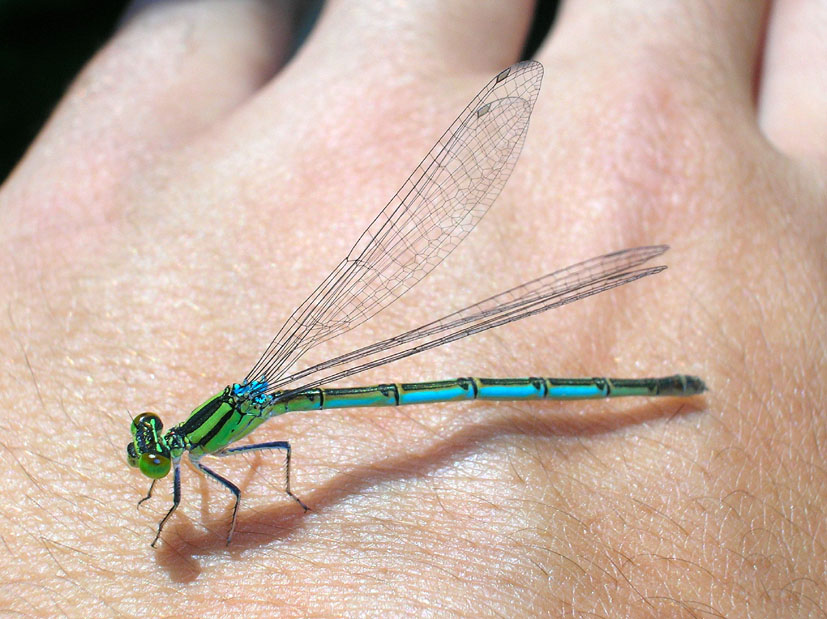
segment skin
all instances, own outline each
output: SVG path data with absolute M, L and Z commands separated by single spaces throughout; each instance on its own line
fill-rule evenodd
M 234 542 L 224 547 L 232 497 L 184 466 L 184 500 L 154 551 L 148 545 L 171 497 L 169 478 L 137 512 L 149 481 L 124 464 L 129 419 L 143 410 L 157 411 L 169 426 L 226 384 L 241 379 L 286 316 L 330 270 L 465 104 L 494 73 L 517 60 L 531 18 L 531 4 L 450 0 L 379 11 L 377 2 L 331 2 L 293 61 L 283 67 L 292 30 L 289 4 L 265 7 L 255 2 L 158 4 L 132 17 L 84 70 L 0 193 L 0 300 L 0 471 L 0 541 L 4 546 L 0 609 L 23 614 L 283 614 L 287 616 L 364 614 L 673 616 L 818 615 L 825 610 L 825 345 L 827 94 L 826 8 L 815 0 L 711 3 L 567 2 L 537 55 L 547 71 L 522 158 L 501 197 L 474 233 L 436 272 L 375 322 L 310 355 L 314 360 L 418 323 L 578 260 L 636 244 L 669 243 L 668 270 L 653 278 L 360 376 L 352 384 L 478 376 L 698 374 L 711 390 L 700 398 L 579 403 L 480 403 L 287 415 L 258 429 L 255 439 L 292 441 L 294 490 L 313 510 L 306 514 L 283 493 L 280 453 L 243 456 L 214 465 L 244 491 Z

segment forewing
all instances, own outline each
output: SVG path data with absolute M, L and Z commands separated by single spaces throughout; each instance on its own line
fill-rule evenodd
M 542 65 L 530 61 L 517 64 L 497 75 L 471 102 L 426 156 L 405 183 L 359 238 L 347 256 L 322 283 L 290 316 L 247 377 L 247 381 L 263 379 L 274 384 L 307 350 L 364 322 L 404 294 L 442 261 L 471 231 L 500 193 L 519 156 L 542 79 Z
M 291 387 L 279 396 L 285 398 L 296 392 L 343 378 L 489 329 L 552 309 L 660 272 L 667 267 L 661 266 L 640 268 L 643 264 L 665 252 L 669 247 L 661 245 L 628 249 L 590 259 L 554 272 L 496 295 L 417 328 L 326 361 L 287 376 L 269 386 L 267 392 L 280 391 L 286 384 Z M 328 373 L 332 368 L 355 362 L 360 361 L 359 365 L 334 373 Z

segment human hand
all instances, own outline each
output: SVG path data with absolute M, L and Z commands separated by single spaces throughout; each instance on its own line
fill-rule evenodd
M 3 542 L 6 548 L 2 608 L 34 614 L 209 614 L 504 614 L 813 614 L 824 607 L 824 387 L 825 195 L 824 46 L 817 3 L 777 2 L 763 43 L 761 6 L 728 0 L 709 5 L 568 2 L 537 58 L 547 69 L 523 154 L 505 191 L 475 232 L 433 275 L 366 328 L 337 340 L 337 351 L 396 332 L 572 262 L 624 247 L 668 242 L 667 272 L 583 302 L 360 376 L 358 384 L 461 376 L 699 374 L 711 389 L 702 399 L 448 405 L 287 415 L 260 428 L 255 437 L 293 442 L 293 490 L 314 509 L 306 515 L 282 493 L 280 458 L 256 457 L 219 465 L 245 491 L 233 546 L 224 547 L 231 497 L 185 469 L 184 500 L 155 551 L 148 546 L 168 504 L 167 484 L 137 512 L 146 483 L 123 462 L 130 417 L 154 409 L 170 424 L 181 421 L 203 398 L 244 375 L 285 317 L 329 271 L 467 101 L 497 71 L 517 60 L 530 17 L 530 3 L 418 2 L 385 14 L 372 3 L 331 3 L 297 57 L 281 70 L 289 35 L 288 17 L 254 2 L 159 4 L 136 16 L 88 66 L 0 194 L 0 234 L 4 236 L 2 357 Z

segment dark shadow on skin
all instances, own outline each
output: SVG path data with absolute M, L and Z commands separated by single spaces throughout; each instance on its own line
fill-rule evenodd
M 327 485 L 299 494 L 314 513 L 323 515 L 325 507 L 380 483 L 426 475 L 442 468 L 451 462 L 472 454 L 482 444 L 492 439 L 505 436 L 566 437 L 584 437 L 605 435 L 621 429 L 659 419 L 667 423 L 680 416 L 686 416 L 706 409 L 704 396 L 651 401 L 625 411 L 608 411 L 595 405 L 584 415 L 570 403 L 530 410 L 512 405 L 509 409 L 501 409 L 496 419 L 470 425 L 438 440 L 429 448 L 418 453 L 386 458 L 371 465 L 353 468 L 331 479 Z M 232 497 L 206 480 L 201 480 L 202 515 L 214 528 L 195 537 L 189 531 L 182 537 L 180 529 L 192 529 L 186 522 L 171 522 L 165 527 L 156 552 L 156 559 L 161 567 L 167 569 L 174 582 L 191 582 L 200 575 L 201 569 L 196 556 L 214 553 L 237 553 L 288 538 L 305 519 L 302 509 L 286 496 L 275 500 L 272 508 L 244 511 L 243 495 L 234 537 L 228 550 L 226 539 Z M 216 498 L 226 498 L 228 507 L 217 517 L 207 515 L 208 494 Z M 239 485 L 243 489 L 252 477 L 250 472 Z M 188 477 L 196 473 L 190 469 Z

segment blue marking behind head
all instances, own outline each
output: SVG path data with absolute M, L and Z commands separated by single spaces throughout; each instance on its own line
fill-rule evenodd
M 262 397 L 268 386 L 268 382 L 264 376 L 261 380 L 256 380 L 239 384 L 239 383 L 234 384 L 232 388 L 234 395 L 238 397 L 251 397 L 255 399 L 258 399 Z

